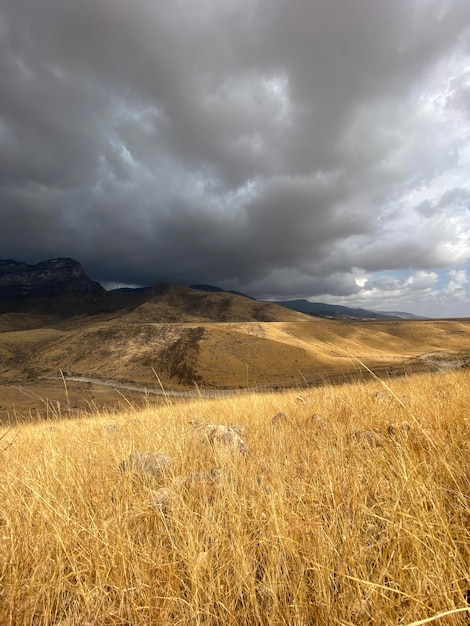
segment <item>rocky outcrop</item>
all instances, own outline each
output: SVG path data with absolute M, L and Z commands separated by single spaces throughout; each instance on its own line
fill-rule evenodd
M 70 258 L 58 258 L 32 265 L 12 260 L 0 260 L 0 299 L 4 300 L 28 297 L 46 297 L 73 293 L 90 294 L 104 292 L 104 288 L 97 282 L 91 280 L 78 262 Z

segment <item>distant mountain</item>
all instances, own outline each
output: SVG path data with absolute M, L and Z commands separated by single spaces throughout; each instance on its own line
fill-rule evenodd
M 377 311 L 360 308 L 342 306 L 316 302 L 311 302 L 305 299 L 295 299 L 297 300 L 277 301 L 271 303 L 299 312 L 319 317 L 342 319 L 347 319 L 349 318 L 358 319 L 424 319 L 410 313 L 395 311 Z M 190 288 L 208 292 L 214 292 L 231 293 L 255 300 L 256 299 L 241 292 L 235 291 L 226 291 L 217 286 L 205 284 L 193 284 Z
M 144 292 L 152 288 L 148 286 L 144 287 L 124 287 L 116 288 L 111 290 L 110 289 L 108 293 L 131 293 Z
M 189 288 L 208 292 L 223 292 L 226 291 L 217 286 L 210 285 L 206 284 L 192 284 L 194 285 L 189 285 Z
M 162 283 L 151 287 L 131 289 L 125 288 L 107 292 L 100 284 L 90 279 L 77 261 L 67 258 L 59 258 L 32 265 L 11 260 L 0 260 L 0 313 L 30 313 L 62 319 L 76 318 L 84 315 L 126 319 L 130 321 L 152 321 L 157 323 L 208 322 L 297 321 L 304 317 L 295 311 L 289 311 L 272 303 L 259 302 L 251 298 L 217 289 L 199 290 Z
M 0 260 L 0 299 L 5 300 L 29 297 L 39 298 L 73 293 L 88 294 L 101 293 L 105 291 L 101 285 L 88 277 L 80 263 L 70 258 L 57 258 L 32 265 L 12 260 Z
M 304 299 L 272 302 L 263 302 L 237 291 L 228 291 L 216 286 L 205 284 L 194 284 L 189 287 L 180 287 L 164 284 L 139 288 L 123 288 L 107 291 L 97 282 L 88 277 L 79 262 L 70 258 L 56 258 L 32 265 L 12 260 L 0 260 L 0 312 L 13 311 L 32 311 L 69 317 L 80 315 L 94 315 L 145 309 L 152 312 L 159 321 L 197 320 L 228 321 L 287 321 L 293 319 L 284 310 L 334 319 L 420 319 L 410 313 L 376 311 L 308 301 Z
M 360 319 L 424 319 L 410 313 L 394 311 L 388 312 L 371 310 L 359 308 L 315 302 L 311 302 L 305 299 L 295 299 L 297 300 L 280 301 L 276 301 L 272 303 L 303 313 L 319 317 L 342 319 L 349 319 L 347 318 Z M 235 291 L 226 291 L 217 286 L 205 284 L 193 284 L 190 288 L 203 291 L 217 293 L 217 292 L 230 293 L 255 300 L 256 299 L 241 292 Z
M 405 312 L 399 311 L 386 311 L 384 313 L 395 318 L 406 319 L 429 319 L 422 316 L 417 316 L 413 314 Z
M 338 305 L 327 304 L 325 303 L 311 302 L 305 299 L 296 299 L 298 300 L 280 301 L 274 302 L 281 306 L 304 313 L 320 317 L 336 318 L 345 319 L 343 318 L 378 319 L 420 319 L 419 317 L 409 313 L 376 311 L 359 308 L 355 308 Z
M 227 291 L 219 287 L 211 285 L 205 284 L 196 284 L 188 286 L 190 288 L 202 291 L 211 292 L 219 292 L 230 293 L 235 295 L 242 296 L 248 298 L 252 300 L 256 300 L 256 299 L 241 292 L 233 290 Z

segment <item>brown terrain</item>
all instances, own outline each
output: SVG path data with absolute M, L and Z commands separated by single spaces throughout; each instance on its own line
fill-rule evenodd
M 316 318 L 278 306 L 227 293 L 212 293 L 162 284 L 146 292 L 101 294 L 93 296 L 67 296 L 20 303 L 14 310 L 9 307 L 0 308 L 0 420 L 20 420 L 38 414 L 52 417 L 77 410 L 165 401 L 164 393 L 179 393 L 183 395 L 213 393 L 218 390 L 291 387 L 345 381 L 355 377 L 370 377 L 369 369 L 382 377 L 421 371 L 441 371 L 466 365 L 470 359 L 470 319 L 438 320 L 332 320 Z

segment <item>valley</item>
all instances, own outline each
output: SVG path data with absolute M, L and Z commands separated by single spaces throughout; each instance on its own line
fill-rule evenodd
M 380 376 L 392 376 L 415 372 L 442 371 L 467 364 L 470 360 L 470 320 L 328 320 L 301 314 L 276 305 L 262 305 L 242 297 L 228 294 L 203 294 L 182 288 L 172 288 L 130 310 L 126 308 L 91 314 L 68 315 L 10 312 L 0 315 L 0 419 L 7 420 L 59 411 L 85 410 L 89 407 L 121 407 L 125 403 L 163 402 L 165 393 L 178 392 L 189 397 L 193 394 L 210 394 L 217 390 L 266 389 L 313 386 L 371 376 L 366 367 Z

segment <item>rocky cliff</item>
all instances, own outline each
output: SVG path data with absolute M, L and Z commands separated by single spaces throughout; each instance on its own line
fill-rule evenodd
M 89 278 L 80 264 L 72 258 L 59 258 L 41 262 L 35 265 L 31 265 L 13 260 L 0 260 L 0 299 L 4 300 L 22 298 L 29 296 L 38 298 L 73 293 L 83 293 L 87 294 L 105 292 L 104 288 L 98 283 Z

